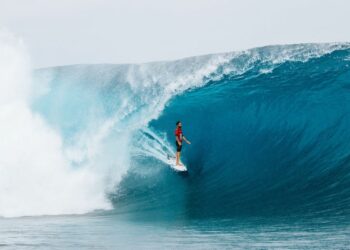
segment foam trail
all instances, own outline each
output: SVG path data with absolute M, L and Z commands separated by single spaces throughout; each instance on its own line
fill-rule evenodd
M 155 132 L 148 128 L 143 128 L 145 129 L 140 130 L 138 136 L 134 137 L 137 138 L 137 142 L 135 142 L 135 146 L 136 146 L 133 152 L 134 155 L 151 156 L 156 159 L 166 164 L 168 164 L 168 157 L 175 157 L 175 152 L 167 141 L 164 134 L 163 138 L 159 137 Z

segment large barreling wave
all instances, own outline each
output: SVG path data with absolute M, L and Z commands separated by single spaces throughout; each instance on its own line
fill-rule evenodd
M 269 214 L 302 214 L 348 216 L 350 212 L 350 91 L 350 44 L 307 44 L 263 47 L 240 52 L 195 57 L 174 61 L 127 65 L 77 65 L 40 69 L 30 73 L 18 52 L 18 43 L 15 47 L 2 43 L 3 51 L 13 50 L 12 54 L 7 53 L 9 59 L 13 59 L 12 67 L 2 62 L 3 80 L 8 82 L 6 89 L 11 95 L 3 95 L 0 104 L 1 135 L 5 142 L 0 142 L 0 216 L 15 216 L 49 214 L 73 214 L 112 209 L 117 213 L 143 216 L 147 213 L 174 218 L 181 217 L 230 217 L 240 214 L 254 215 Z M 179 175 L 167 166 L 167 156 L 174 154 L 174 127 L 177 120 L 182 120 L 185 134 L 193 144 L 184 146 L 183 159 L 189 170 L 187 176 Z M 17 74 L 13 78 L 10 70 Z

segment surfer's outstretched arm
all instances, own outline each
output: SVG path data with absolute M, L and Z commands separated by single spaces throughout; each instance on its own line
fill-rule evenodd
M 188 140 L 187 140 L 185 136 L 183 136 L 183 140 L 188 144 L 190 144 L 192 143 Z

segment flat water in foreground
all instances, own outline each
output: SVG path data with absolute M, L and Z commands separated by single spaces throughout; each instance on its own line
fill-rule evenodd
M 0 219 L 0 249 L 134 249 L 224 249 L 240 248 L 258 249 L 344 249 L 348 247 L 350 242 L 350 224 L 342 224 L 311 219 L 307 221 L 279 219 L 258 218 L 221 220 L 217 219 L 203 220 L 179 220 L 168 222 L 160 221 L 139 221 L 124 219 L 117 214 L 94 214 L 78 216 L 58 216 L 28 217 L 8 219 Z

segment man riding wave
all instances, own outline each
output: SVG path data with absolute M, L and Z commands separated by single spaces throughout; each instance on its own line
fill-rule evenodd
M 187 140 L 185 136 L 183 134 L 182 129 L 182 125 L 181 121 L 177 121 L 179 122 L 176 122 L 176 128 L 175 132 L 176 142 L 176 146 L 177 150 L 176 155 L 176 165 L 178 166 L 182 166 L 181 161 L 180 163 L 180 158 L 182 146 L 182 142 L 184 141 L 188 144 L 191 144 L 191 142 Z

